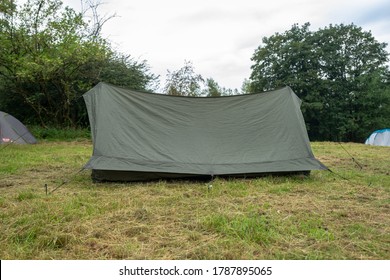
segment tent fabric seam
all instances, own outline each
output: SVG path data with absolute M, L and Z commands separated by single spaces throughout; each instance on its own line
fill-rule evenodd
M 317 160 L 314 156 L 304 157 L 298 158 L 286 159 L 274 161 L 254 162 L 236 163 L 202 163 L 171 161 L 142 161 L 129 158 L 114 157 L 104 156 L 103 155 L 99 156 L 95 155 L 91 157 L 93 158 L 99 158 L 114 159 L 128 161 L 133 162 L 137 164 L 146 164 L 150 163 L 161 164 L 169 164 L 174 163 L 178 164 L 201 165 L 206 165 L 223 166 L 236 165 L 257 164 L 261 164 L 274 163 L 281 162 L 298 160 L 305 159 L 312 159 Z

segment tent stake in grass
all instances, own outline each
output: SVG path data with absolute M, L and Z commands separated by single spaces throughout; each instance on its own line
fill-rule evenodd
M 14 143 L 18 143 L 19 139 L 23 139 L 23 137 L 29 133 L 31 132 L 27 131 L 26 132 L 14 139 L 12 139 L 12 141 L 7 142 L 5 145 L 0 148 L 0 151 L 6 148 L 12 144 Z
M 343 148 L 343 149 L 351 158 L 356 165 L 362 170 L 363 169 L 362 165 L 358 163 L 352 155 L 342 146 L 340 142 L 337 143 Z
M 75 176 L 85 170 L 84 166 L 83 168 L 82 168 L 78 171 L 71 177 L 67 180 L 64 181 L 59 185 L 51 191 L 48 193 L 51 194 L 62 186 L 72 181 L 75 177 Z M 45 184 L 45 185 L 47 189 L 47 184 Z

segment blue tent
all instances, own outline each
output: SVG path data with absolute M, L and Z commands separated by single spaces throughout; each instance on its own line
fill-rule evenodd
M 378 130 L 373 132 L 367 139 L 365 142 L 365 144 L 378 146 L 390 146 L 390 128 L 386 128 L 384 129 Z

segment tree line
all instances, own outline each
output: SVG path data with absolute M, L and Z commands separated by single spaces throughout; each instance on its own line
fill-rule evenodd
M 89 1 L 86 10 L 79 12 L 64 6 L 60 0 L 28 0 L 23 6 L 17 6 L 13 0 L 2 0 L 0 7 L 0 109 L 13 114 L 26 122 L 39 124 L 43 126 L 53 125 L 60 126 L 86 126 L 88 122 L 85 106 L 80 96 L 100 81 L 104 81 L 114 84 L 139 90 L 143 90 L 147 88 L 156 80 L 156 76 L 150 72 L 146 61 L 135 61 L 131 56 L 117 52 L 111 47 L 109 42 L 101 36 L 101 28 L 107 18 L 99 17 L 98 12 L 99 4 Z M 94 14 L 92 21 L 87 19 L 86 14 Z
M 312 140 L 350 141 L 362 142 L 373 130 L 390 126 L 390 74 L 388 65 L 389 55 L 386 51 L 386 44 L 377 41 L 372 34 L 353 24 L 347 25 L 330 25 L 317 31 L 310 31 L 310 23 L 301 26 L 295 25 L 283 33 L 277 33 L 269 37 L 264 37 L 261 44 L 256 50 L 252 58 L 253 64 L 248 87 L 250 92 L 255 92 L 273 89 L 284 86 L 288 84 L 302 100 L 302 109 L 311 141 Z
M 362 142 L 372 130 L 390 126 L 390 84 L 389 55 L 386 51 L 386 44 L 378 42 L 372 34 L 353 24 L 330 25 L 316 31 L 310 31 L 310 23 L 300 26 L 295 24 L 289 30 L 264 38 L 252 57 L 251 75 L 244 81 L 241 90 L 223 88 L 212 78 L 205 78 L 196 73 L 191 62 L 185 60 L 183 68 L 173 71 L 168 71 L 163 93 L 173 95 L 196 96 L 222 96 L 238 94 L 250 94 L 290 86 L 302 101 L 302 110 L 311 140 L 352 141 Z M 141 91 L 156 91 L 160 78 L 152 73 L 146 61 L 135 60 L 130 55 L 117 52 L 101 34 L 102 25 L 112 17 L 99 17 L 99 2 L 87 1 L 83 11 L 78 12 L 66 6 L 59 0 L 29 0 L 23 5 L 16 5 L 14 0 L 3 0 L 0 4 L 0 110 L 11 113 L 25 122 L 45 126 L 88 126 L 88 120 L 82 95 L 100 81 Z M 92 20 L 86 18 L 86 14 L 92 14 Z

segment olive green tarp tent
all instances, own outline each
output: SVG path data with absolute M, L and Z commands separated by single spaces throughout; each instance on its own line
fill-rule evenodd
M 92 178 L 97 181 L 137 181 L 166 178 L 229 176 L 255 176 L 267 173 L 278 173 L 305 172 L 327 168 L 315 158 L 312 152 L 303 117 L 300 108 L 301 101 L 289 87 L 263 93 L 220 97 L 187 97 L 138 92 L 102 83 L 100 83 L 83 95 L 88 112 L 93 143 L 93 154 L 85 168 L 92 169 Z

